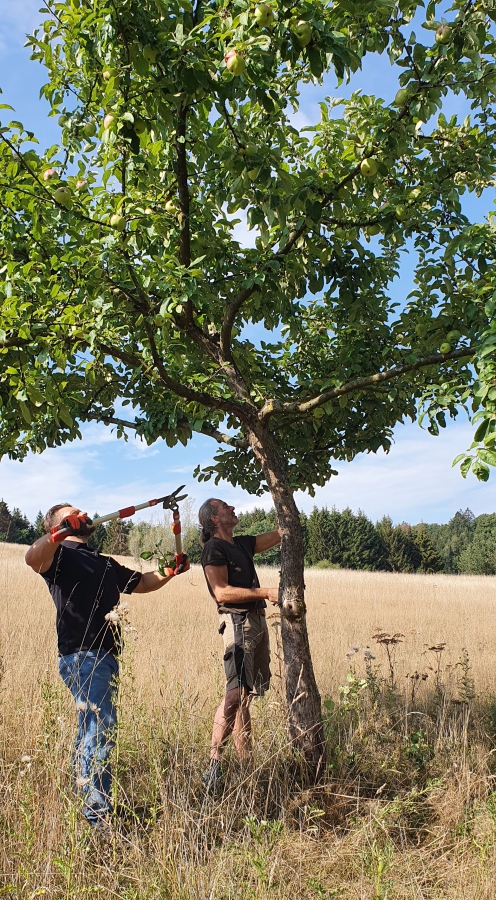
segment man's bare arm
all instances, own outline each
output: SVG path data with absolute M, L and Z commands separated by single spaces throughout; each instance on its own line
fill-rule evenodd
M 134 589 L 132 593 L 148 593 L 157 590 L 170 581 L 173 576 L 171 575 L 167 576 L 163 576 L 157 571 L 153 571 L 151 572 L 143 573 L 139 583 Z
M 59 543 L 52 543 L 50 534 L 45 534 L 34 542 L 28 550 L 25 556 L 25 563 L 29 566 L 37 573 L 43 574 L 49 569 L 52 563 L 55 553 L 60 545 Z
M 261 553 L 272 548 L 280 543 L 281 539 L 280 532 L 276 530 L 274 531 L 265 533 L 256 536 L 255 553 Z
M 174 577 L 189 571 L 190 567 L 189 557 L 184 553 L 180 563 L 176 562 L 175 568 L 168 567 L 164 570 L 168 573 L 164 576 L 157 570 L 151 572 L 143 573 L 141 577 L 140 581 L 133 591 L 133 593 L 147 593 L 155 591 L 159 589 Z
M 265 598 L 275 605 L 278 601 L 278 588 L 268 588 L 264 587 L 256 588 L 248 588 L 233 587 L 228 584 L 228 575 L 227 566 L 206 566 L 204 571 L 206 578 L 211 589 L 214 594 L 216 601 L 219 605 L 231 605 L 235 606 L 241 602 L 260 600 Z

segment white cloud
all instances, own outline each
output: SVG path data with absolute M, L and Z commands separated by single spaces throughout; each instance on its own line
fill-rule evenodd
M 270 496 L 255 497 L 224 482 L 194 482 L 193 471 L 199 461 L 203 467 L 211 464 L 215 445 L 199 435 L 185 448 L 180 445 L 170 449 L 161 441 L 149 448 L 131 440 L 129 444 L 117 439 L 108 427 L 94 424 L 84 428 L 83 441 L 46 451 L 41 455 L 30 454 L 23 463 L 4 459 L 0 464 L 0 496 L 12 507 L 17 505 L 32 521 L 39 509 L 46 510 L 54 503 L 67 500 L 86 509 L 91 515 L 97 510 L 102 514 L 170 492 L 185 482 L 185 490 L 199 507 L 209 496 L 220 496 L 241 512 L 257 507 L 269 508 L 272 504 Z M 452 459 L 471 443 L 471 429 L 467 423 L 461 422 L 447 428 L 435 439 L 414 424 L 398 427 L 395 432 L 396 442 L 388 455 L 383 453 L 363 455 L 351 463 L 335 463 L 339 475 L 317 491 L 314 499 L 300 492 L 295 499 L 301 509 L 310 512 L 313 506 L 362 508 L 373 521 L 388 513 L 396 521 L 446 521 L 460 508 L 470 507 L 476 515 L 496 510 L 496 471 L 487 484 L 478 483 L 471 474 L 465 481 L 457 468 L 451 468 Z M 138 513 L 135 521 L 152 517 L 157 509 Z
M 460 422 L 441 431 L 439 437 L 434 437 L 419 428 L 417 424 L 398 426 L 395 431 L 396 442 L 388 455 L 382 452 L 360 456 L 350 464 L 336 462 L 335 468 L 339 471 L 338 477 L 333 477 L 325 487 L 318 489 L 314 500 L 303 494 L 297 495 L 297 503 L 307 512 L 315 505 L 342 508 L 349 506 L 354 510 L 362 508 L 371 519 L 378 519 L 387 513 L 396 521 L 446 521 L 461 507 L 470 507 L 475 514 L 496 510 L 496 471 L 492 474 L 489 483 L 480 483 L 471 474 L 464 481 L 458 467 L 452 467 L 453 458 L 471 444 L 472 430 L 468 423 Z

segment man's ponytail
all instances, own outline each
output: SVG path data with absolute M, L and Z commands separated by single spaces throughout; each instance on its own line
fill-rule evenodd
M 201 505 L 198 515 L 201 528 L 200 539 L 200 543 L 203 547 L 207 541 L 214 537 L 216 528 L 212 520 L 213 516 L 217 515 L 216 507 L 213 506 L 214 498 L 210 498 Z

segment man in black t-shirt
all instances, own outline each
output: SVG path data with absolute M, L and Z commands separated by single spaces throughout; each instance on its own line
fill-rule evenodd
M 218 499 L 210 499 L 203 504 L 199 512 L 199 518 L 202 528 L 201 540 L 203 548 L 201 561 L 210 594 L 215 599 L 220 617 L 219 633 L 223 636 L 226 683 L 226 693 L 215 715 L 212 737 L 210 765 L 204 776 L 204 783 L 208 790 L 216 790 L 222 783 L 220 760 L 225 742 L 231 733 L 240 760 L 249 759 L 251 752 L 251 727 L 249 705 L 252 696 L 261 695 L 268 689 L 270 680 L 270 656 L 268 631 L 265 617 L 266 599 L 276 605 L 278 601 L 278 589 L 261 587 L 254 567 L 253 556 L 277 545 L 280 541 L 280 533 L 275 531 L 255 536 L 233 536 L 233 530 L 238 522 L 233 507 Z
M 30 547 L 25 558 L 28 565 L 43 577 L 55 603 L 60 675 L 74 697 L 78 714 L 78 727 L 74 757 L 76 784 L 84 796 L 83 813 L 90 824 L 104 834 L 108 833 L 111 808 L 111 773 L 108 759 L 113 743 L 112 732 L 116 723 L 114 697 L 118 673 L 118 655 L 122 646 L 118 607 L 120 594 L 147 593 L 159 589 L 173 577 L 190 568 L 187 556 L 176 569 L 168 569 L 164 576 L 157 572 L 141 573 L 127 568 L 111 558 L 89 549 L 87 543 L 93 528 L 86 514 L 69 504 L 63 503 L 52 507 L 45 516 L 45 534 Z

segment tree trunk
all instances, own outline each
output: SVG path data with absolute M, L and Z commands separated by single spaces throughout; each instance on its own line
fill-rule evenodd
M 302 530 L 299 515 L 288 480 L 284 465 L 273 437 L 265 427 L 258 423 L 249 427 L 248 434 L 250 445 L 261 466 L 275 505 L 279 530 L 281 534 L 281 566 L 279 594 L 286 691 L 288 707 L 288 722 L 290 737 L 316 776 L 321 768 L 324 747 L 321 702 L 313 670 L 306 624 L 306 610 L 304 598 L 304 552 Z

